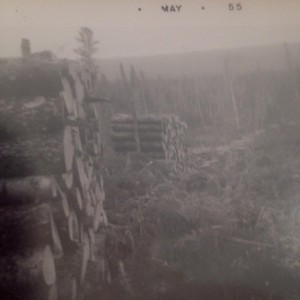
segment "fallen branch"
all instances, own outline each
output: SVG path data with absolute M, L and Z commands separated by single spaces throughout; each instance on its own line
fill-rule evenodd
M 252 245 L 263 247 L 272 247 L 274 246 L 270 244 L 257 242 L 243 239 L 231 237 L 226 237 L 226 238 L 238 243 L 242 243 Z
M 143 168 L 137 175 L 138 178 L 152 163 L 153 165 L 153 161 L 151 161 L 147 163 Z

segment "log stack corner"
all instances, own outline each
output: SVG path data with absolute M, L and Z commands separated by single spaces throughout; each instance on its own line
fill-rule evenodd
M 169 160 L 174 162 L 175 172 L 180 173 L 185 172 L 187 168 L 186 159 L 186 155 L 187 151 L 184 140 L 184 136 L 186 128 L 186 124 L 181 121 L 179 117 L 173 114 L 163 114 L 159 115 L 151 114 L 145 114 L 137 116 L 137 129 L 135 128 L 133 118 L 131 115 L 123 114 L 115 114 L 112 119 L 112 138 L 115 151 L 120 152 L 133 152 L 138 150 L 138 142 L 141 153 L 142 151 L 152 158 Z
M 69 60 L 48 60 L 35 58 L 1 60 L 0 83 L 0 270 L 0 292 L 17 293 L 20 299 L 77 299 L 80 292 L 79 286 L 83 284 L 88 273 L 92 271 L 90 262 L 104 261 L 99 254 L 102 246 L 96 244 L 102 228 L 106 226 L 107 219 L 103 206 L 105 198 L 101 168 L 102 149 L 96 98 L 91 96 L 91 75 L 77 63 Z M 98 267 L 97 272 L 105 272 Z

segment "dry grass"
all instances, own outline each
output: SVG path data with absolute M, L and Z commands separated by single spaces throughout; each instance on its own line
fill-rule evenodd
M 212 282 L 225 287 L 237 284 L 247 285 L 263 292 L 266 297 L 252 299 L 275 299 L 276 294 L 280 299 L 298 299 L 300 295 L 298 284 L 300 269 L 299 259 L 300 253 L 300 177 L 299 173 L 300 167 L 298 128 L 276 128 L 223 148 L 211 147 L 209 151 L 189 155 L 190 173 L 181 178 L 176 177 L 171 164 L 163 161 L 151 161 L 145 156 L 136 154 L 113 161 L 115 170 L 106 180 L 107 206 L 110 222 L 128 228 L 134 240 L 135 248 L 125 261 L 137 293 L 145 295 L 139 281 L 146 280 L 148 287 L 154 294 L 148 299 L 155 299 L 159 296 L 154 291 L 158 278 L 154 275 L 161 268 L 169 286 L 161 294 L 166 295 L 178 286 L 178 275 L 186 287 L 195 282 L 200 285 Z M 153 273 L 143 276 L 146 264 Z M 170 282 L 174 276 L 175 283 Z M 225 297 L 217 299 L 231 299 Z

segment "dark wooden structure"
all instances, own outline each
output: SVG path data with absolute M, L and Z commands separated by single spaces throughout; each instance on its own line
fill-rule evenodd
M 22 58 L 0 59 L 0 247 L 0 291 L 4 290 L 12 293 L 17 290 L 21 298 L 30 300 L 79 299 L 85 279 L 91 265 L 90 261 L 100 259 L 95 250 L 95 235 L 108 223 L 103 206 L 105 198 L 101 170 L 103 149 L 101 139 L 98 104 L 106 100 L 91 94 L 91 80 L 89 72 L 78 63 L 70 60 L 58 60 L 48 51 L 32 54 L 28 40 L 22 40 Z

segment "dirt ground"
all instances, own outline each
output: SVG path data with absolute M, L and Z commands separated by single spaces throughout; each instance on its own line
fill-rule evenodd
M 300 299 L 300 126 L 290 125 L 289 126 L 273 127 L 229 142 L 215 143 L 216 139 L 211 137 L 206 141 L 197 136 L 190 145 L 188 156 L 189 172 L 179 175 L 173 172 L 172 163 L 160 160 L 152 160 L 147 156 L 135 153 L 122 156 L 114 156 L 106 172 L 105 184 L 107 201 L 106 208 L 110 225 L 107 231 L 108 242 L 106 251 L 110 254 L 109 269 L 111 274 L 110 285 L 100 291 L 105 299 L 219 299 L 242 299 L 261 300 L 276 299 L 293 300 Z

